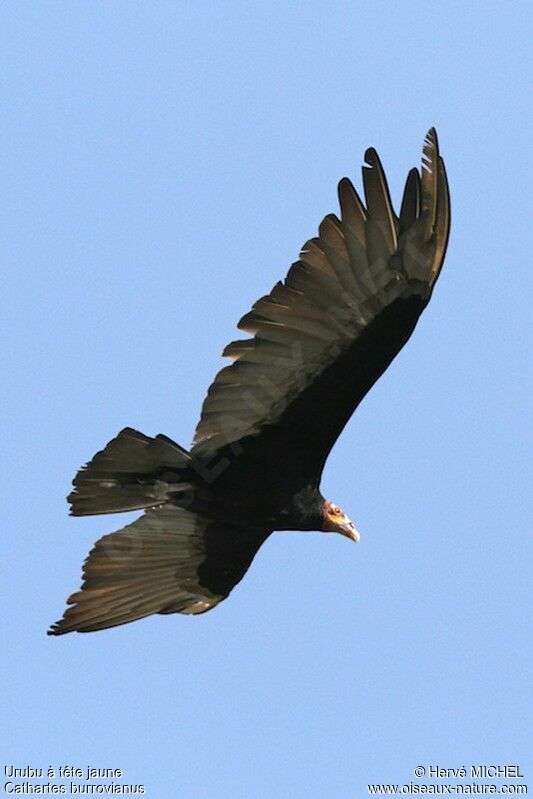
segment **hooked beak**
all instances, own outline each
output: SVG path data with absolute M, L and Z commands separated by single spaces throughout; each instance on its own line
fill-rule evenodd
M 344 536 L 357 543 L 360 542 L 360 534 L 353 523 L 348 519 L 337 528 L 338 532 Z

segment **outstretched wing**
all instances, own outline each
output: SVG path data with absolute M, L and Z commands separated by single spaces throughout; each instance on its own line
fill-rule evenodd
M 166 505 L 146 511 L 139 519 L 120 530 L 104 537 L 97 542 L 84 564 L 82 589 L 67 599 L 68 608 L 62 619 L 50 627 L 49 634 L 58 635 L 74 631 L 89 632 L 124 624 L 157 613 L 200 614 L 212 608 L 225 598 L 244 575 L 257 551 L 271 531 L 238 528 L 209 520 L 175 506 Z
M 305 459 L 305 469 L 318 480 L 327 454 L 355 408 L 410 336 L 419 316 L 429 300 L 445 254 L 449 232 L 450 212 L 447 180 L 434 128 L 426 136 L 421 174 L 414 168 L 408 174 L 399 218 L 393 210 L 383 169 L 375 149 L 366 150 L 363 172 L 366 208 L 348 178 L 339 181 L 341 218 L 328 214 L 319 227 L 319 236 L 308 241 L 284 281 L 276 284 L 268 296 L 260 298 L 237 326 L 255 335 L 251 338 L 229 344 L 222 353 L 236 360 L 218 373 L 208 392 L 194 438 L 193 456 L 209 459 L 218 451 L 246 452 L 248 461 L 259 463 L 264 472 L 275 467 L 281 479 Z

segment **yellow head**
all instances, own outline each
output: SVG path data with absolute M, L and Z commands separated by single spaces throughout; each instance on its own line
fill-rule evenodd
M 360 535 L 353 523 L 340 507 L 326 500 L 323 505 L 323 509 L 322 513 L 323 519 L 322 531 L 327 532 L 337 532 L 356 542 L 360 542 Z

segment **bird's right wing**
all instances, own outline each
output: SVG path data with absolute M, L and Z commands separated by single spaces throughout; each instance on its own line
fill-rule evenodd
M 319 227 L 319 236 L 307 242 L 284 282 L 278 283 L 269 294 L 256 302 L 252 310 L 241 319 L 238 326 L 254 337 L 229 344 L 223 354 L 235 359 L 232 365 L 220 370 L 208 392 L 196 431 L 192 455 L 209 461 L 218 452 L 245 451 L 248 464 L 258 463 L 263 475 L 277 474 L 282 483 L 292 471 L 305 469 L 311 479 L 318 479 L 329 450 L 359 402 L 408 339 L 429 298 L 441 268 L 448 240 L 450 213 L 447 180 L 434 129 L 426 137 L 421 176 L 416 168 L 409 171 L 399 217 L 393 211 L 386 179 L 375 149 L 367 149 L 363 171 L 366 207 L 347 178 L 339 183 L 341 218 L 328 214 Z
M 172 505 L 165 505 L 145 511 L 141 517 L 121 530 L 101 538 L 89 554 L 83 569 L 84 581 L 81 590 L 69 597 L 66 603 L 70 605 L 61 620 L 50 627 L 49 635 L 59 635 L 73 631 L 90 632 L 123 624 L 157 613 L 166 614 L 171 613 L 198 614 L 206 612 L 225 598 L 244 575 L 257 551 L 271 531 L 239 528 L 213 521 Z

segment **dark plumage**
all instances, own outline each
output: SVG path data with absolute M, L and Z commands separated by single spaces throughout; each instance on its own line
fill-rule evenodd
M 307 242 L 286 276 L 241 319 L 238 326 L 253 337 L 229 344 L 223 353 L 235 362 L 219 372 L 208 391 L 190 453 L 163 435 L 152 438 L 126 427 L 76 475 L 69 499 L 75 516 L 145 509 L 144 514 L 133 523 L 97 542 L 84 565 L 82 589 L 67 600 L 71 606 L 49 632 L 55 635 L 73 631 L 86 632 L 119 625 L 155 613 L 203 613 L 225 598 L 245 573 L 259 547 L 273 530 L 288 529 L 333 531 L 358 541 L 358 532 L 342 510 L 322 497 L 319 487 L 323 467 L 332 446 L 356 407 L 407 341 L 430 298 L 445 256 L 450 220 L 448 185 L 434 129 L 426 137 L 421 175 L 415 168 L 408 173 L 399 219 L 393 211 L 386 180 L 376 151 L 368 149 L 363 174 L 366 208 L 348 178 L 339 182 L 340 219 L 330 213 L 321 223 L 318 237 Z

